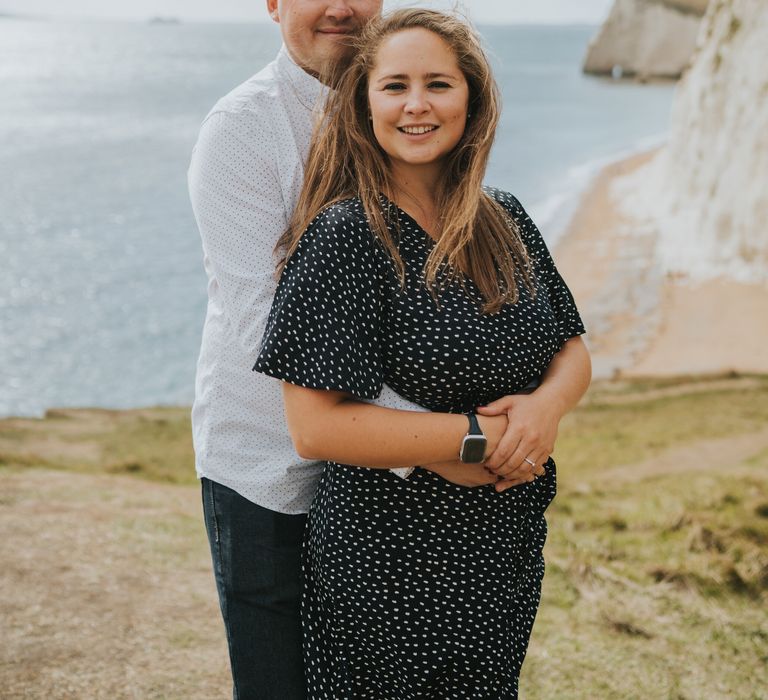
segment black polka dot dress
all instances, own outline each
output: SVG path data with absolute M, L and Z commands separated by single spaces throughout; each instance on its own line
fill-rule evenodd
M 499 494 L 491 486 L 465 489 L 418 468 L 406 481 L 387 471 L 327 463 L 310 511 L 304 550 L 304 596 L 302 605 L 309 700 L 449 700 L 510 700 L 517 697 L 518 678 L 537 610 L 544 567 L 542 551 L 546 536 L 544 512 L 556 493 L 555 464 L 550 459 L 545 477 Z M 283 272 L 255 370 L 301 386 L 344 391 L 364 400 L 376 399 L 384 382 L 402 396 L 433 411 L 464 412 L 521 389 L 544 370 L 566 340 L 585 331 L 576 307 L 536 227 L 513 196 L 496 190 L 488 190 L 515 218 L 533 261 L 537 292 L 534 298 L 521 285 L 521 300 L 492 315 L 482 315 L 471 281 L 464 292 L 458 283 L 441 291 L 438 306 L 423 283 L 422 271 L 434 241 L 409 216 L 389 203 L 399 218 L 399 249 L 406 266 L 406 287 L 402 290 L 391 261 L 372 233 L 358 198 L 329 207 L 315 219 Z

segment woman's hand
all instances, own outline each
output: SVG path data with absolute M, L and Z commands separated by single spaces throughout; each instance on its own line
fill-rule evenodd
M 532 481 L 536 477 L 546 473 L 543 465 L 553 451 L 558 431 L 559 423 L 563 415 L 559 405 L 545 397 L 537 397 L 535 393 L 527 395 L 510 395 L 477 409 L 478 415 L 485 416 L 507 415 L 508 423 L 507 430 L 495 449 L 485 461 L 485 466 L 504 480 L 497 485 L 497 490 L 504 490 L 513 486 Z
M 498 480 L 498 476 L 482 464 L 473 464 L 463 463 L 459 461 L 453 461 L 424 465 L 422 468 L 435 473 L 444 479 L 458 485 L 466 487 L 474 487 L 495 484 Z
M 550 363 L 542 378 L 542 383 L 532 394 L 507 396 L 477 410 L 479 416 L 494 416 L 505 415 L 509 419 L 506 433 L 486 461 L 486 465 L 503 478 L 496 486 L 498 492 L 519 484 L 531 481 L 536 477 L 545 473 L 543 465 L 553 451 L 560 421 L 567 412 L 575 407 L 588 388 L 591 376 L 591 364 L 588 352 L 582 338 L 577 336 L 566 341 Z
M 457 461 L 441 462 L 424 465 L 423 468 L 432 471 L 447 480 L 460 486 L 473 487 L 494 484 L 499 480 L 499 476 L 487 468 L 485 463 L 465 463 Z M 480 426 L 488 441 L 488 455 L 495 450 L 504 436 L 508 422 L 506 416 L 501 415 L 490 417 L 479 417 Z

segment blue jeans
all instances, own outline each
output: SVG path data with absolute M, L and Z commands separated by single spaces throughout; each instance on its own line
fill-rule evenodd
M 229 648 L 234 700 L 306 700 L 299 611 L 301 546 L 307 515 L 289 515 L 269 510 L 253 503 L 227 487 L 202 478 L 202 500 L 214 571 Z

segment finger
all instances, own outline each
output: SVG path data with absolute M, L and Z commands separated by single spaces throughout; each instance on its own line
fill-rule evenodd
M 507 443 L 508 447 L 502 452 L 497 449 L 486 462 L 486 465 L 497 473 L 502 475 L 502 470 L 507 473 L 522 462 L 522 457 L 529 451 L 520 436 L 517 441 L 515 444 Z M 499 442 L 500 447 L 507 434 Z
M 485 415 L 499 415 L 512 408 L 515 402 L 515 396 L 509 395 L 496 400 L 484 406 L 477 407 L 476 411 Z
M 504 474 L 498 473 L 501 480 L 528 480 L 532 475 L 529 465 L 526 464 L 522 467 L 518 466 L 510 468 L 507 466 L 503 467 Z
M 527 481 L 529 480 L 515 479 L 512 480 L 502 480 L 497 482 L 494 486 L 495 490 L 499 493 L 501 493 L 511 488 L 515 488 L 529 482 Z
M 528 457 L 536 466 L 532 467 L 532 472 L 537 476 L 544 476 L 546 473 L 546 469 L 545 464 L 549 456 L 544 452 L 539 451 L 539 452 L 529 454 Z
M 548 458 L 548 455 L 546 451 L 539 448 L 531 451 L 524 457 L 523 462 L 520 466 L 524 469 L 526 464 L 529 467 L 532 474 L 537 477 L 545 475 L 546 471 L 545 464 Z
M 514 468 L 498 481 L 501 490 L 533 481 L 536 478 L 546 475 L 546 463 L 550 456 L 545 452 L 538 452 L 528 454 L 528 459 L 534 462 L 534 466 L 524 459 L 523 463 Z
M 515 450 L 505 462 L 505 463 L 494 469 L 489 465 L 497 474 L 506 478 L 519 470 L 522 476 L 530 472 L 533 467 L 529 462 L 524 460 L 531 451 L 531 445 L 521 441 Z
M 511 455 L 509 461 L 513 466 L 522 470 L 530 472 L 535 466 L 536 462 L 529 455 L 533 453 L 536 446 L 529 441 L 521 441 L 516 451 Z
M 515 431 L 508 429 L 502 437 L 494 451 L 485 462 L 486 467 L 494 471 L 503 465 L 517 451 L 520 441 L 520 437 Z
M 543 476 L 547 473 L 543 463 L 547 461 L 544 453 L 540 450 L 534 452 L 530 452 L 523 460 L 523 464 L 529 467 L 533 476 Z

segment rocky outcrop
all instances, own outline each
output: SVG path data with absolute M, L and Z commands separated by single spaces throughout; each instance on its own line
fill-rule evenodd
M 659 233 L 658 251 L 664 269 L 698 279 L 721 277 L 748 282 L 768 281 L 768 71 L 768 4 L 763 0 L 713 0 L 702 24 L 697 50 L 692 66 L 678 86 L 668 145 L 651 165 L 629 188 L 636 211 L 653 211 Z
M 593 74 L 644 79 L 658 78 L 677 79 L 688 64 L 694 49 L 701 19 L 706 9 L 708 0 L 616 0 L 609 16 L 589 46 L 584 64 L 584 71 Z
M 768 373 L 768 99 L 768 2 L 764 0 L 712 0 L 701 26 L 691 66 L 677 86 L 667 145 L 644 161 L 616 164 L 607 184 L 598 182 L 592 201 L 586 201 L 557 252 L 564 256 L 557 264 L 564 271 L 587 324 L 596 375 L 645 376 L 737 372 Z M 590 259 L 589 273 L 578 274 Z

